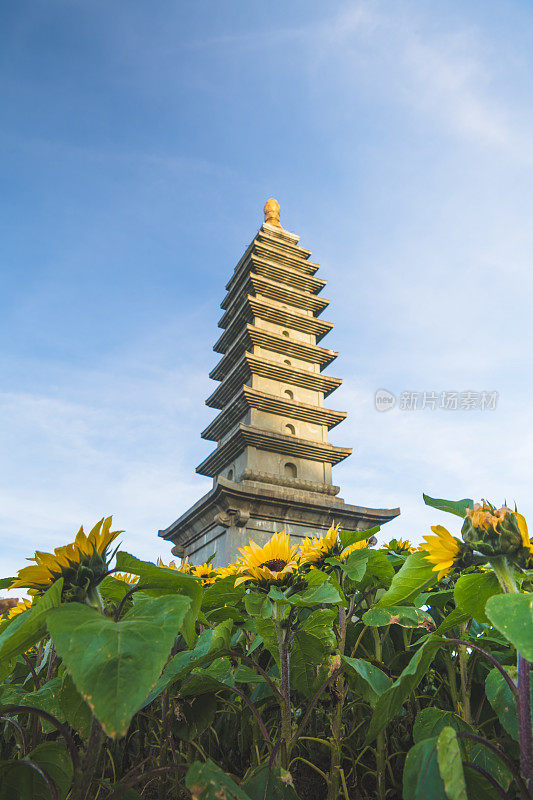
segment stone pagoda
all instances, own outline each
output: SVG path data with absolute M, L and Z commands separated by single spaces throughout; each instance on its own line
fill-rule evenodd
M 328 431 L 344 419 L 347 413 L 324 407 L 324 399 L 341 385 L 341 379 L 322 373 L 338 354 L 318 344 L 334 325 L 320 318 L 329 301 L 320 296 L 326 282 L 315 276 L 319 265 L 309 260 L 311 252 L 299 246 L 299 236 L 282 229 L 277 201 L 269 199 L 265 206 L 265 221 L 236 266 L 227 286 L 219 326 L 223 332 L 213 349 L 223 355 L 209 376 L 220 383 L 205 404 L 220 411 L 200 435 L 218 444 L 195 470 L 213 479 L 213 488 L 158 536 L 175 543 L 172 552 L 179 557 L 188 556 L 192 563 L 202 563 L 215 553 L 214 566 L 223 566 L 235 559 L 250 537 L 262 546 L 275 531 L 287 530 L 295 542 L 308 535 L 323 535 L 334 520 L 347 530 L 364 530 L 398 516 L 399 509 L 375 509 L 345 504 L 332 480 L 332 467 L 349 456 L 353 450 L 328 443 Z

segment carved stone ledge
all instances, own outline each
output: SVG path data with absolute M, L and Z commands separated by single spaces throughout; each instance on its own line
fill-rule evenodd
M 234 510 L 230 509 L 230 510 L 220 512 L 215 515 L 215 521 L 223 527 L 225 528 L 236 527 L 244 527 L 249 520 L 250 516 L 248 512 L 240 510 Z
M 294 489 L 299 489 L 304 491 L 313 492 L 334 496 L 338 494 L 340 490 L 338 486 L 299 479 L 273 475 L 263 472 L 246 469 L 242 475 L 242 479 L 246 480 L 272 484 Z

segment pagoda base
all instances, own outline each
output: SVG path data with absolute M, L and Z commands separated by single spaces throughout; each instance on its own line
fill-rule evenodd
M 262 547 L 276 531 L 286 530 L 290 535 L 292 543 L 297 543 L 307 536 L 324 534 L 333 522 L 345 530 L 365 530 L 385 523 L 399 515 L 400 509 L 373 509 L 346 504 L 342 499 L 329 494 L 286 486 L 268 484 L 255 480 L 234 482 L 219 476 L 212 490 L 205 495 L 167 529 L 158 531 L 159 536 L 173 543 L 172 553 L 179 557 L 188 557 L 192 564 L 203 563 L 214 554 L 213 565 L 219 567 L 233 562 L 239 555 L 238 548 L 248 544 L 250 538 Z

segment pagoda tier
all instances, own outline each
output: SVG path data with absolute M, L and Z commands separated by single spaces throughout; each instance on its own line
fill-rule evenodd
M 282 336 L 278 336 L 253 325 L 247 324 L 240 335 L 209 375 L 212 379 L 221 381 L 228 374 L 244 352 L 253 352 L 256 347 L 258 352 L 274 352 L 280 355 L 308 362 L 314 365 L 318 364 L 320 369 L 330 364 L 337 356 L 338 352 L 315 345 L 312 345 Z
M 243 417 L 248 409 L 255 409 L 272 413 L 282 417 L 289 417 L 296 420 L 303 420 L 321 425 L 326 425 L 330 429 L 347 417 L 346 412 L 336 411 L 292 400 L 272 394 L 268 394 L 244 385 L 229 404 L 225 407 L 202 433 L 202 438 L 215 441 L 223 439 L 236 422 Z
M 234 269 L 221 305 L 224 312 L 218 324 L 223 331 L 213 349 L 223 355 L 209 376 L 220 383 L 205 404 L 220 411 L 202 433 L 202 438 L 217 442 L 217 448 L 198 465 L 197 472 L 213 478 L 213 491 L 160 535 L 175 542 L 177 555 L 183 552 L 199 561 L 216 550 L 216 563 L 225 564 L 234 554 L 236 543 L 245 544 L 245 531 L 259 540 L 286 525 L 295 538 L 325 529 L 334 518 L 350 529 L 369 527 L 376 517 L 383 522 L 395 516 L 400 510 L 373 510 L 345 505 L 332 481 L 332 466 L 349 456 L 352 449 L 329 444 L 328 431 L 344 419 L 347 413 L 324 408 L 324 399 L 340 385 L 342 380 L 322 373 L 338 354 L 318 344 L 334 325 L 320 317 L 330 302 L 320 295 L 326 282 L 315 275 L 320 265 L 310 261 L 310 251 L 299 246 L 299 237 L 283 229 L 279 222 L 279 205 L 270 200 L 265 207 L 265 222 Z M 303 512 L 295 517 L 290 508 L 290 498 Z M 233 501 L 238 507 L 229 513 Z M 308 519 L 315 520 L 309 530 Z

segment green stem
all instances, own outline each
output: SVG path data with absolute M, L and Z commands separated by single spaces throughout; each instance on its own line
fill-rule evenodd
M 101 596 L 99 591 L 97 587 L 91 589 L 87 592 L 86 599 L 86 603 L 102 613 L 104 612 L 104 608 Z
M 93 715 L 90 732 L 86 748 L 86 754 L 82 762 L 81 767 L 75 773 L 70 796 L 70 800 L 85 800 L 91 784 L 99 759 L 104 739 L 104 733 L 97 719 Z
M 346 693 L 344 677 L 340 674 L 333 685 L 336 698 L 335 706 L 333 711 L 331 727 L 331 751 L 327 800 L 337 800 L 340 793 L 341 766 L 343 728 L 342 721 L 343 709 Z M 339 661 L 345 650 L 347 623 L 349 616 L 344 608 L 340 606 L 338 627 L 337 648 Z
M 531 664 L 518 652 L 518 692 L 515 696 L 519 731 L 521 772 L 525 780 L 530 797 L 533 798 L 533 743 L 531 719 L 530 677 Z M 504 555 L 491 559 L 491 565 L 505 593 L 518 593 L 518 588 L 516 582 L 516 571 Z
M 376 769 L 377 791 L 377 800 L 385 800 L 386 796 L 386 743 L 385 732 L 381 731 L 377 736 L 376 745 Z M 382 642 L 377 628 L 372 628 L 375 646 L 375 655 L 376 659 L 380 664 L 382 661 Z
M 462 704 L 462 717 L 467 724 L 471 724 L 470 697 L 467 682 L 467 668 L 468 654 L 466 648 L 459 648 L 458 657 L 461 682 Z
M 444 652 L 443 656 L 447 672 L 450 692 L 454 709 L 455 712 L 460 715 L 460 707 L 456 676 L 456 671 L 454 668 L 451 657 L 448 652 Z
M 292 732 L 291 703 L 290 696 L 290 662 L 289 645 L 290 629 L 283 626 L 283 606 L 276 603 L 274 617 L 280 661 L 280 669 L 281 683 L 280 687 L 281 697 L 279 701 L 281 722 L 280 766 L 287 770 L 290 759 Z
M 509 562 L 506 556 L 498 556 L 491 559 L 490 563 L 505 593 L 515 593 L 518 591 L 516 583 L 516 573 L 514 567 Z

